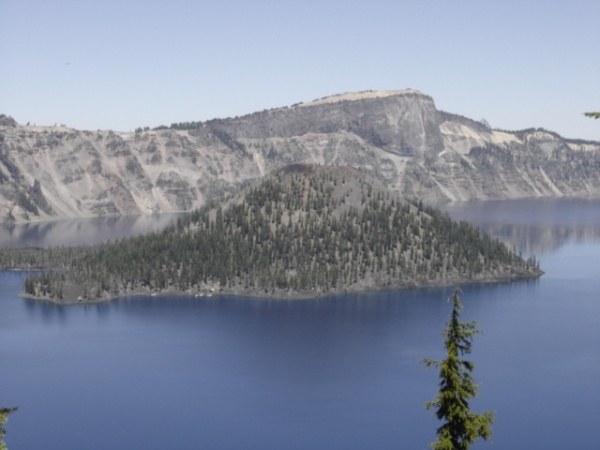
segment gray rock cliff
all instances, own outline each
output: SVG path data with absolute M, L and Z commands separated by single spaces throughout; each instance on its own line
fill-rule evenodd
M 190 210 L 224 194 L 235 192 L 253 180 L 283 166 L 294 163 L 354 166 L 405 196 L 432 202 L 532 197 L 579 196 L 600 196 L 600 143 L 565 139 L 541 128 L 510 132 L 491 129 L 483 123 L 437 110 L 432 98 L 413 90 L 399 91 L 372 91 L 345 94 L 229 119 L 217 119 L 201 123 L 178 124 L 168 128 L 131 132 L 83 131 L 60 127 L 22 126 L 3 114 L 0 121 L 0 221 L 28 221 L 113 214 L 134 214 Z

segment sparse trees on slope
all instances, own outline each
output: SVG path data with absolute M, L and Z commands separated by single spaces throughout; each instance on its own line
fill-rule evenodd
M 223 289 L 242 289 L 272 294 L 293 291 L 323 293 L 341 289 L 402 287 L 411 285 L 440 284 L 455 279 L 480 279 L 505 273 L 535 274 L 535 270 L 501 243 L 483 235 L 465 222 L 457 223 L 433 208 L 385 198 L 387 194 L 362 179 L 355 183 L 341 183 L 339 171 L 325 170 L 306 173 L 277 174 L 248 189 L 238 201 L 219 206 L 208 205 L 163 231 L 90 248 L 66 249 L 46 249 L 36 255 L 29 249 L 14 251 L 0 251 L 0 268 L 47 268 L 56 270 L 27 278 L 24 291 L 31 296 L 58 299 L 78 288 L 83 301 L 110 297 L 139 289 L 162 291 L 172 288 L 192 292 L 201 292 L 216 285 Z M 352 198 L 355 189 L 357 199 L 364 198 L 360 205 Z
M 492 432 L 491 426 L 494 421 L 494 415 L 490 411 L 479 414 L 472 413 L 469 406 L 469 401 L 477 396 L 478 386 L 471 375 L 474 366 L 472 362 L 461 359 L 461 355 L 470 354 L 473 337 L 479 332 L 475 322 L 464 323 L 459 321 L 459 317 L 462 306 L 457 291 L 452 295 L 453 307 L 451 318 L 443 332 L 446 358 L 441 361 L 426 359 L 421 360 L 428 367 L 434 367 L 439 368 L 439 393 L 433 401 L 426 403 L 426 409 L 435 408 L 435 414 L 438 419 L 445 422 L 437 429 L 437 441 L 429 445 L 434 450 L 464 450 L 469 449 L 472 443 L 481 437 L 486 440 L 491 436 Z

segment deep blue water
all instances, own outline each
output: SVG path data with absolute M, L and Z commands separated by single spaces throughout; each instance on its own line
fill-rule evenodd
M 441 333 L 451 308 L 447 300 L 453 289 L 431 289 L 361 294 L 303 301 L 279 301 L 230 297 L 194 298 L 134 298 L 98 305 L 61 307 L 18 298 L 23 273 L 0 271 L 0 405 L 20 407 L 9 417 L 6 440 L 9 450 L 96 449 L 425 449 L 434 438 L 438 423 L 423 406 L 437 394 L 437 373 L 418 364 L 420 357 L 443 358 Z M 472 410 L 496 412 L 492 449 L 596 449 L 600 396 L 600 241 L 593 232 L 578 232 L 541 249 L 539 256 L 546 275 L 537 281 L 507 285 L 463 287 L 463 320 L 477 320 L 483 333 L 476 337 L 470 358 L 477 365 L 473 374 L 481 386 Z M 600 229 L 600 222 L 587 223 L 587 231 Z M 484 441 L 473 448 L 488 448 Z

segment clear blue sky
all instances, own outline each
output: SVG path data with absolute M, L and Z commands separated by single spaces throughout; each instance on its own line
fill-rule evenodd
M 19 122 L 46 125 L 61 124 L 80 129 L 112 129 L 126 131 L 138 127 L 234 116 L 345 92 L 373 89 L 417 89 L 433 97 L 438 108 L 479 120 L 484 118 L 494 127 L 513 130 L 534 127 L 548 128 L 566 137 L 600 140 L 600 121 L 583 117 L 583 111 L 600 110 L 600 1 L 596 0 L 242 0 L 0 0 L 0 113 L 11 115 Z

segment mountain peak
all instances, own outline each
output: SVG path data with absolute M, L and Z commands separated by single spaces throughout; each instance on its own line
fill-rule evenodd
M 354 101 L 368 99 L 380 98 L 403 95 L 413 95 L 426 96 L 421 92 L 414 89 L 405 89 L 403 90 L 370 90 L 354 92 L 350 92 L 328 96 L 308 102 L 301 103 L 297 106 L 311 106 L 334 103 L 344 101 Z

